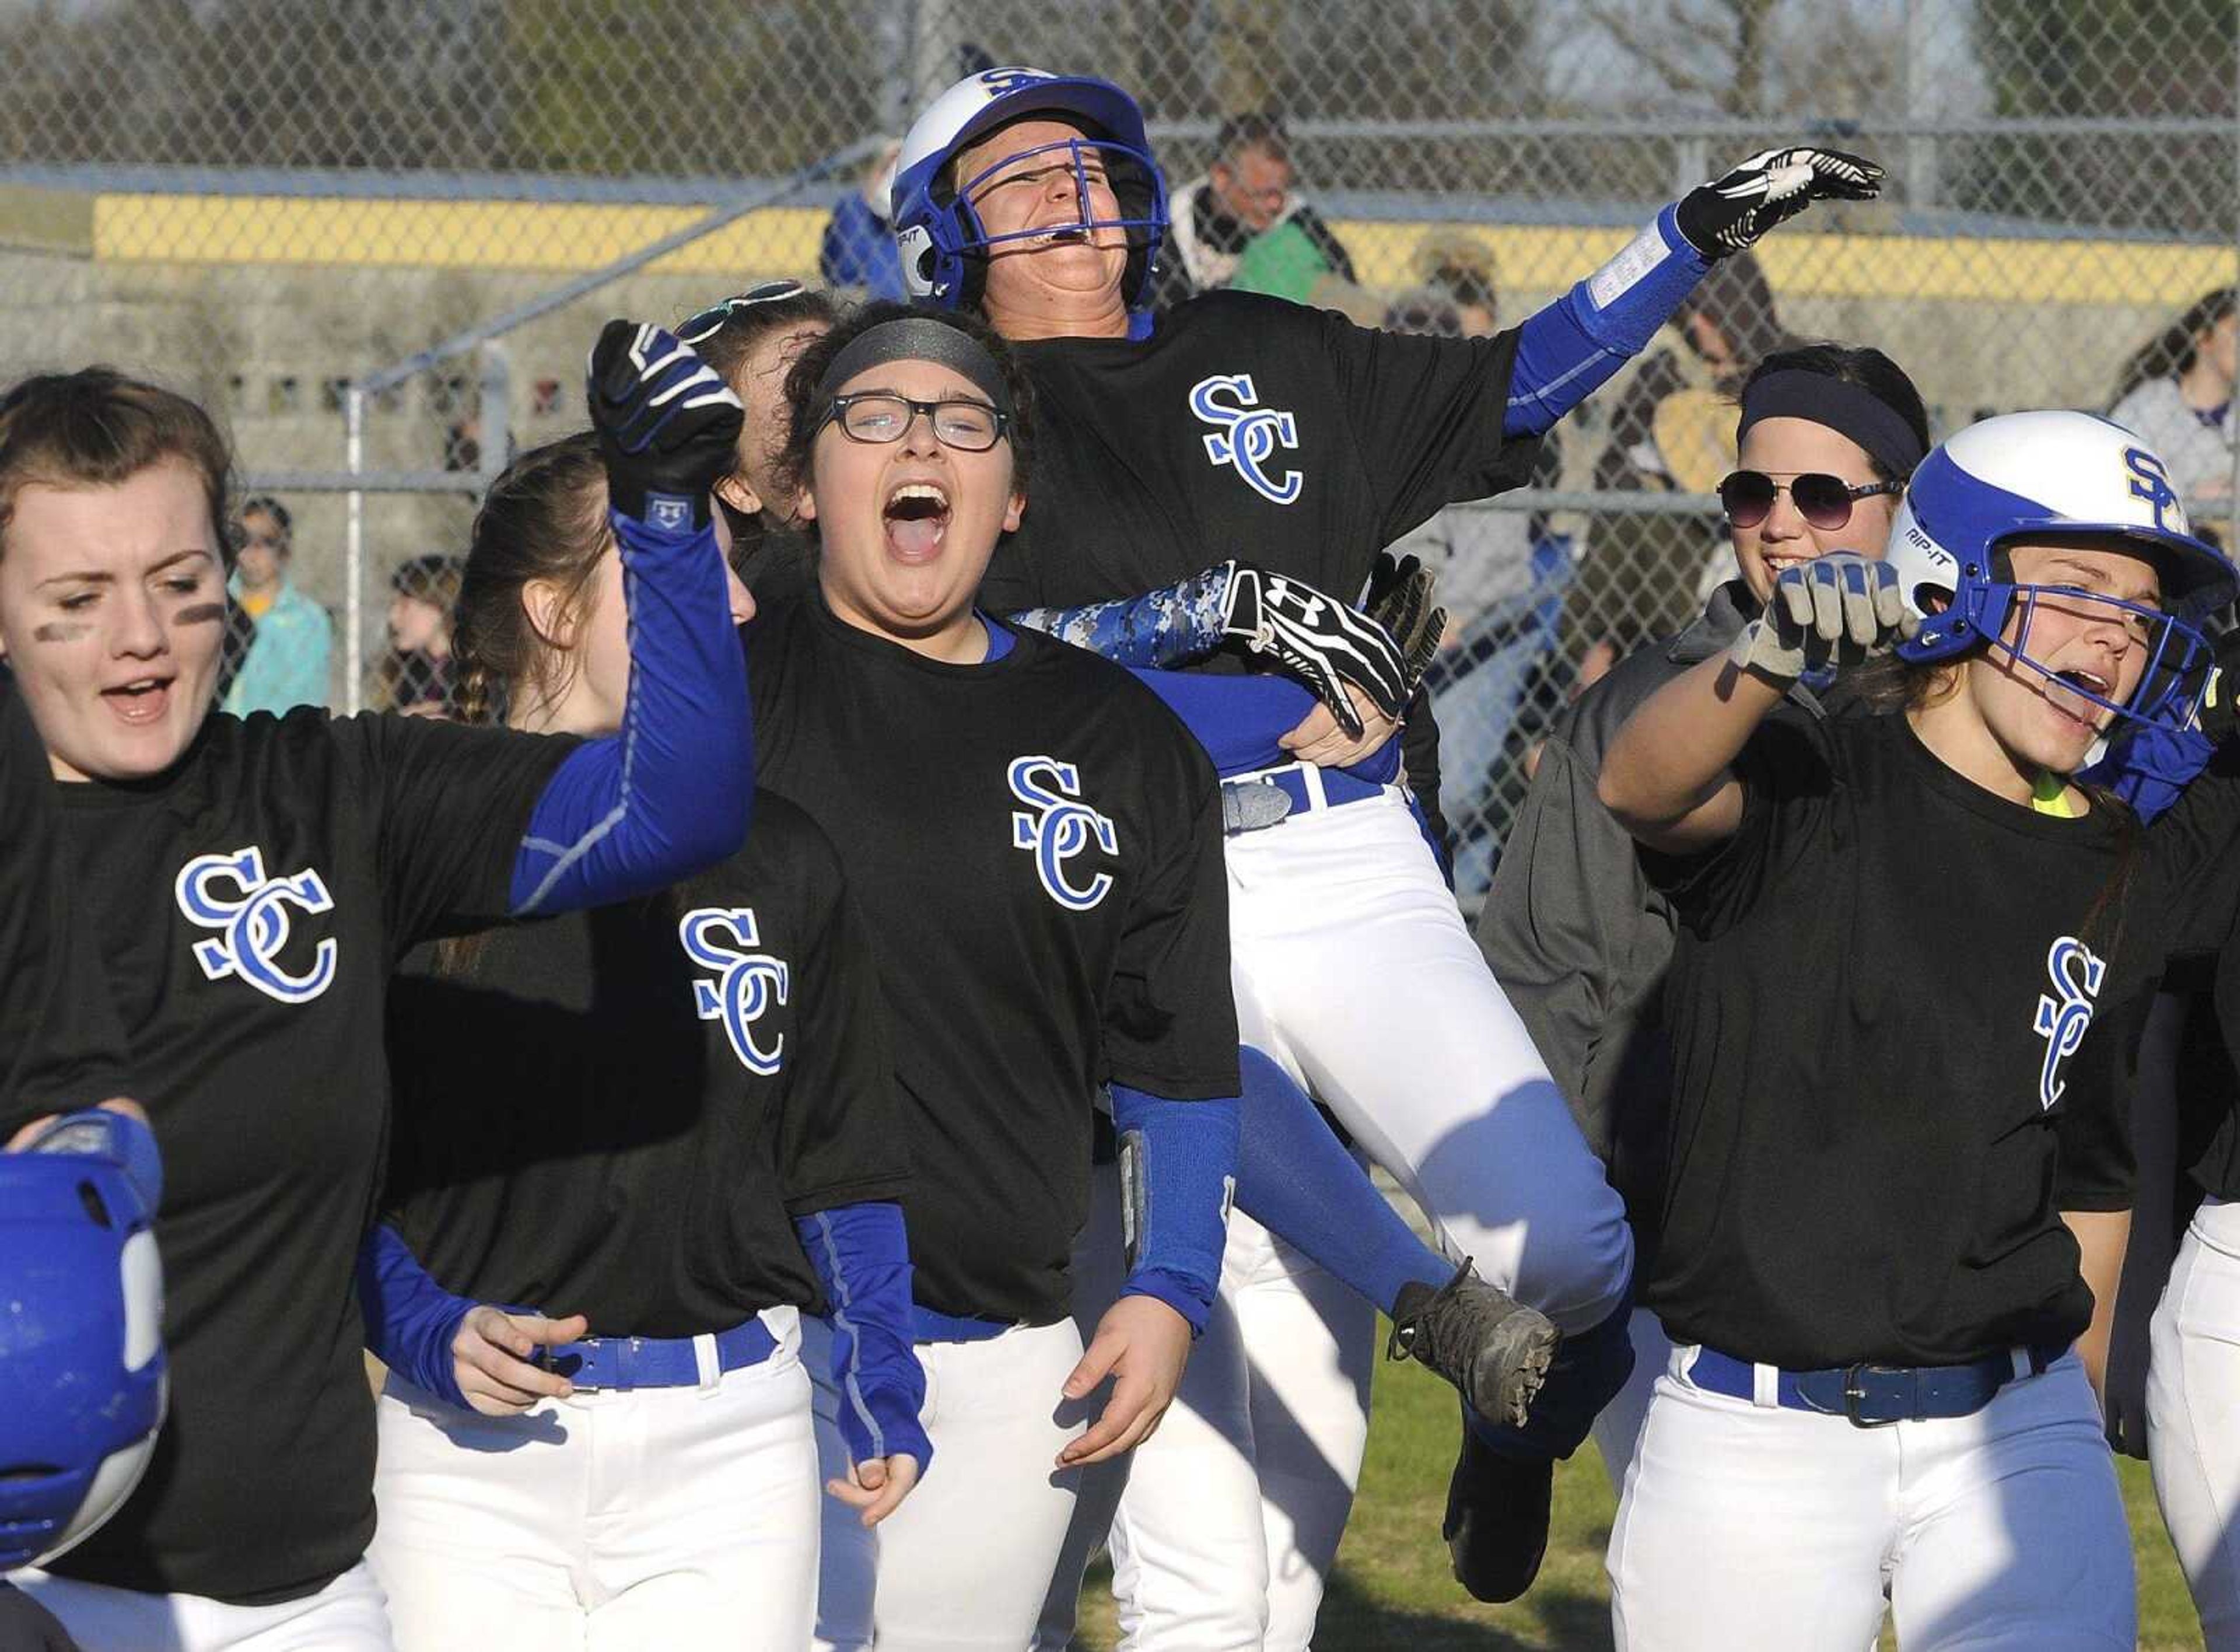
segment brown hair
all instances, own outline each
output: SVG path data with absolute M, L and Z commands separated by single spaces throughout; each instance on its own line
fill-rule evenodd
M 227 505 L 231 456 L 224 437 L 203 408 L 177 393 L 125 376 L 113 368 L 95 365 L 73 373 L 39 375 L 20 381 L 0 397 L 0 552 L 20 489 L 34 483 L 63 488 L 116 486 L 167 460 L 179 459 L 196 471 L 202 482 L 222 563 L 230 571 L 235 553 Z
M 907 316 L 935 321 L 955 329 L 980 344 L 994 361 L 1011 403 L 1007 437 L 1012 457 L 1012 490 L 1026 496 L 1034 446 L 1032 386 L 1012 347 L 978 315 L 967 311 L 880 302 L 862 306 L 803 350 L 787 376 L 784 396 L 790 413 L 788 438 L 777 467 L 781 484 L 796 492 L 807 490 L 817 430 L 806 423 L 805 412 L 817 401 L 817 388 L 831 364 L 857 336 L 883 323 Z M 812 537 L 818 532 L 817 521 L 806 524 Z
M 843 306 L 827 290 L 806 289 L 788 296 L 739 305 L 730 311 L 716 330 L 690 346 L 745 401 L 741 378 L 750 356 L 769 338 L 816 326 L 828 329 L 841 323 Z M 775 529 L 766 501 L 764 510 L 750 515 L 734 507 L 718 493 L 714 499 L 730 531 L 733 542 L 731 562 L 739 569 Z M 747 430 L 743 438 L 750 443 L 767 443 L 772 432 Z
M 612 540 L 606 516 L 605 472 L 594 435 L 584 430 L 520 455 L 492 483 L 475 518 L 455 616 L 452 646 L 458 716 L 467 723 L 502 721 L 513 694 L 525 683 L 549 695 L 556 690 L 553 655 L 530 623 L 523 606 L 523 590 L 531 581 L 549 581 L 563 590 L 566 612 L 579 616 L 590 580 Z

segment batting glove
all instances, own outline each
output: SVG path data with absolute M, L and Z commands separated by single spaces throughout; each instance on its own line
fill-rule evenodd
M 1905 604 L 1895 570 L 1852 552 L 1828 554 L 1778 576 L 1763 615 L 1745 627 L 1730 646 L 1728 656 L 1736 666 L 1786 683 L 1819 668 L 1844 668 L 1885 652 L 1916 632 L 1920 618 Z
M 1268 657 L 1304 683 L 1351 737 L 1359 738 L 1364 730 L 1345 688 L 1349 683 L 1362 689 L 1384 716 L 1397 720 L 1406 705 L 1410 686 L 1401 650 L 1383 626 L 1305 583 L 1240 563 L 1232 564 L 1223 606 L 1223 638 L 1240 642 L 1250 653 Z
M 1820 199 L 1868 200 L 1880 194 L 1883 170 L 1872 161 L 1837 151 L 1801 146 L 1766 150 L 1749 158 L 1724 175 L 1691 191 L 1678 203 L 1676 210 L 1678 230 L 1706 260 L 1715 261 L 1748 249 L 1771 229 Z
M 587 370 L 588 405 L 609 480 L 610 507 L 617 512 L 660 530 L 698 530 L 710 525 L 711 489 L 737 465 L 736 444 L 744 420 L 739 398 L 697 353 L 657 326 L 618 319 L 607 323 L 590 354 Z
M 1411 555 L 1396 561 L 1389 553 L 1380 553 L 1373 568 L 1364 611 L 1390 635 L 1402 653 L 1406 695 L 1411 698 L 1439 651 L 1448 623 L 1449 612 L 1433 603 L 1438 575 Z

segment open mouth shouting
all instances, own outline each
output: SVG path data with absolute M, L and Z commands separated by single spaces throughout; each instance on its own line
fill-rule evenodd
M 2107 715 L 2105 706 L 2087 696 L 2097 696 L 2099 703 L 2112 701 L 2117 685 L 2111 678 L 2087 669 L 2071 668 L 2053 672 L 2047 678 L 2043 696 L 2050 706 L 2061 717 L 2088 735 L 2097 733 Z
M 883 511 L 888 553 L 896 559 L 908 563 L 929 563 L 939 556 L 950 519 L 951 509 L 948 490 L 939 483 L 917 479 L 898 483 L 888 495 Z
M 175 677 L 174 674 L 148 674 L 102 689 L 100 696 L 113 716 L 128 727 L 143 727 L 159 723 L 168 710 Z

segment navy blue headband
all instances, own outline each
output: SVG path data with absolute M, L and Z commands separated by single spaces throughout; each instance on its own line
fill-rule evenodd
M 1737 438 L 1737 443 L 1756 423 L 1770 417 L 1794 417 L 1817 423 L 1849 438 L 1898 478 L 1907 477 L 1925 456 L 1922 441 L 1902 416 L 1870 392 L 1846 382 L 1803 369 L 1783 369 L 1750 383 L 1744 394 Z

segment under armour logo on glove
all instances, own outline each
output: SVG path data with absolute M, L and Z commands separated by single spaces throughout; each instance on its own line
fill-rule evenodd
M 321 996 L 333 982 L 339 945 L 331 936 L 317 943 L 309 970 L 291 974 L 278 961 L 291 936 L 290 909 L 309 916 L 331 912 L 335 903 L 319 874 L 310 868 L 292 875 L 267 878 L 261 849 L 253 845 L 239 850 L 199 856 L 183 867 L 175 882 L 175 896 L 183 913 L 197 926 L 218 931 L 217 937 L 196 943 L 191 952 L 208 980 L 237 978 L 279 1003 L 300 1004 Z
M 1717 179 L 1690 192 L 1677 204 L 1675 216 L 1680 233 L 1707 259 L 1715 260 L 1747 250 L 1772 228 L 1821 199 L 1869 200 L 1879 195 L 1883 172 L 1878 164 L 1857 156 L 1807 146 L 1769 150 L 1754 156 Z
M 1352 737 L 1359 738 L 1363 726 L 1345 689 L 1349 683 L 1360 689 L 1385 716 L 1397 719 L 1402 716 L 1412 688 L 1403 652 L 1383 626 L 1306 583 L 1240 563 L 1230 564 L 1223 596 L 1224 637 L 1239 642 L 1251 653 L 1268 656 L 1309 687 Z
M 1815 669 L 1850 666 L 1885 651 L 1914 635 L 1920 619 L 1905 603 L 1896 572 L 1887 565 L 1851 552 L 1834 552 L 1783 572 L 1776 581 L 1763 614 L 1746 626 L 1730 646 L 1729 657 L 1736 666 L 1783 682 L 1793 681 Z
M 609 480 L 611 509 L 622 515 L 667 532 L 705 527 L 710 520 L 710 494 L 716 482 L 733 468 L 744 411 L 737 396 L 693 350 L 657 326 L 618 319 L 607 323 L 591 352 L 587 367 L 587 398 Z

